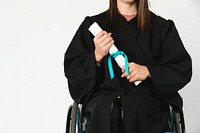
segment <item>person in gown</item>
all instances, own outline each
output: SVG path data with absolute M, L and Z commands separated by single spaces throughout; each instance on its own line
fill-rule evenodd
M 183 103 L 182 99 L 178 92 L 181 89 L 191 80 L 192 70 L 192 65 L 190 56 L 184 47 L 174 23 L 172 20 L 167 20 L 157 15 L 149 10 L 148 4 L 148 0 L 110 0 L 110 6 L 108 10 L 94 16 L 87 16 L 81 24 L 73 38 L 65 54 L 64 63 L 64 67 L 65 75 L 68 80 L 69 91 L 73 100 L 83 105 L 83 113 L 87 119 L 86 133 L 163 133 L 170 130 L 168 122 L 168 108 L 170 104 L 176 111 L 181 111 Z M 114 79 L 110 78 L 108 65 L 109 49 L 113 44 L 127 55 L 129 63 L 128 65 L 129 73 L 125 72 L 124 68 L 119 67 L 112 57 L 112 62 L 114 73 Z M 103 30 L 94 37 L 88 29 L 96 21 Z M 141 81 L 140 85 L 135 85 L 135 81 Z

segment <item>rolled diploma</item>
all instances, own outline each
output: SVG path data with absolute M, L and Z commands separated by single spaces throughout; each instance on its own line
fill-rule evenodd
M 89 31 L 95 36 L 101 31 L 102 31 L 101 27 L 95 22 L 89 27 Z M 115 60 L 119 66 L 121 68 L 125 66 L 125 59 L 123 55 L 118 55 L 115 59 Z M 113 44 L 109 50 L 109 54 L 116 53 L 118 51 L 117 47 Z M 137 81 L 136 80 L 135 85 L 137 85 L 142 81 Z

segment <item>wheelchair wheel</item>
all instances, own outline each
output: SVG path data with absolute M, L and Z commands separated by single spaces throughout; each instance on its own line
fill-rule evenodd
M 178 133 L 182 133 L 181 128 L 180 118 L 180 114 L 179 113 L 175 113 L 175 132 Z
M 69 133 L 70 128 L 71 116 L 72 109 L 72 105 L 71 104 L 68 110 L 67 118 L 66 127 L 66 132 L 64 133 Z
M 185 130 L 184 119 L 182 115 L 184 114 L 181 114 L 181 112 L 176 113 L 178 112 L 174 112 L 173 114 L 174 118 L 174 122 L 173 131 L 172 133 L 185 133 Z
M 67 120 L 66 127 L 66 133 L 76 133 L 76 121 L 78 105 L 75 101 L 73 104 L 73 105 L 70 106 L 68 110 Z
M 169 118 L 171 125 L 171 132 L 167 132 L 170 133 L 185 133 L 185 127 L 184 118 L 183 111 L 178 112 L 174 110 L 173 109 L 170 105 L 170 113 L 169 111 L 170 118 Z

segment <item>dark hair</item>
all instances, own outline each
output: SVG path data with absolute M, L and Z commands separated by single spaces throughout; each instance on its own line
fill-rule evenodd
M 149 29 L 151 21 L 150 15 L 151 13 L 149 9 L 148 0 L 135 0 L 137 8 L 137 14 L 138 28 L 140 31 L 144 31 Z M 110 5 L 108 10 L 109 12 L 109 21 L 111 25 L 118 25 L 119 22 L 118 21 L 117 16 L 119 12 L 118 11 L 117 4 L 117 0 L 110 0 Z

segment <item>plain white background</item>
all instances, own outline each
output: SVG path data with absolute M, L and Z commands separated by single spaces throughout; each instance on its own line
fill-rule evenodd
M 100 13 L 108 8 L 108 0 L 75 0 L 71 1 L 67 0 L 0 0 L 0 133 L 65 133 L 65 124 L 68 107 L 72 102 L 67 86 L 67 81 L 64 75 L 63 66 L 64 53 L 79 25 L 87 15 L 91 16 Z M 151 6 L 151 10 L 165 18 L 174 20 L 181 37 L 185 45 L 193 60 L 193 77 L 191 82 L 180 92 L 184 100 L 184 108 L 187 133 L 199 133 L 200 129 L 200 87 L 198 79 L 200 76 L 199 46 L 200 42 L 200 4 L 199 0 L 169 0 L 165 1 L 157 0 L 150 0 Z

